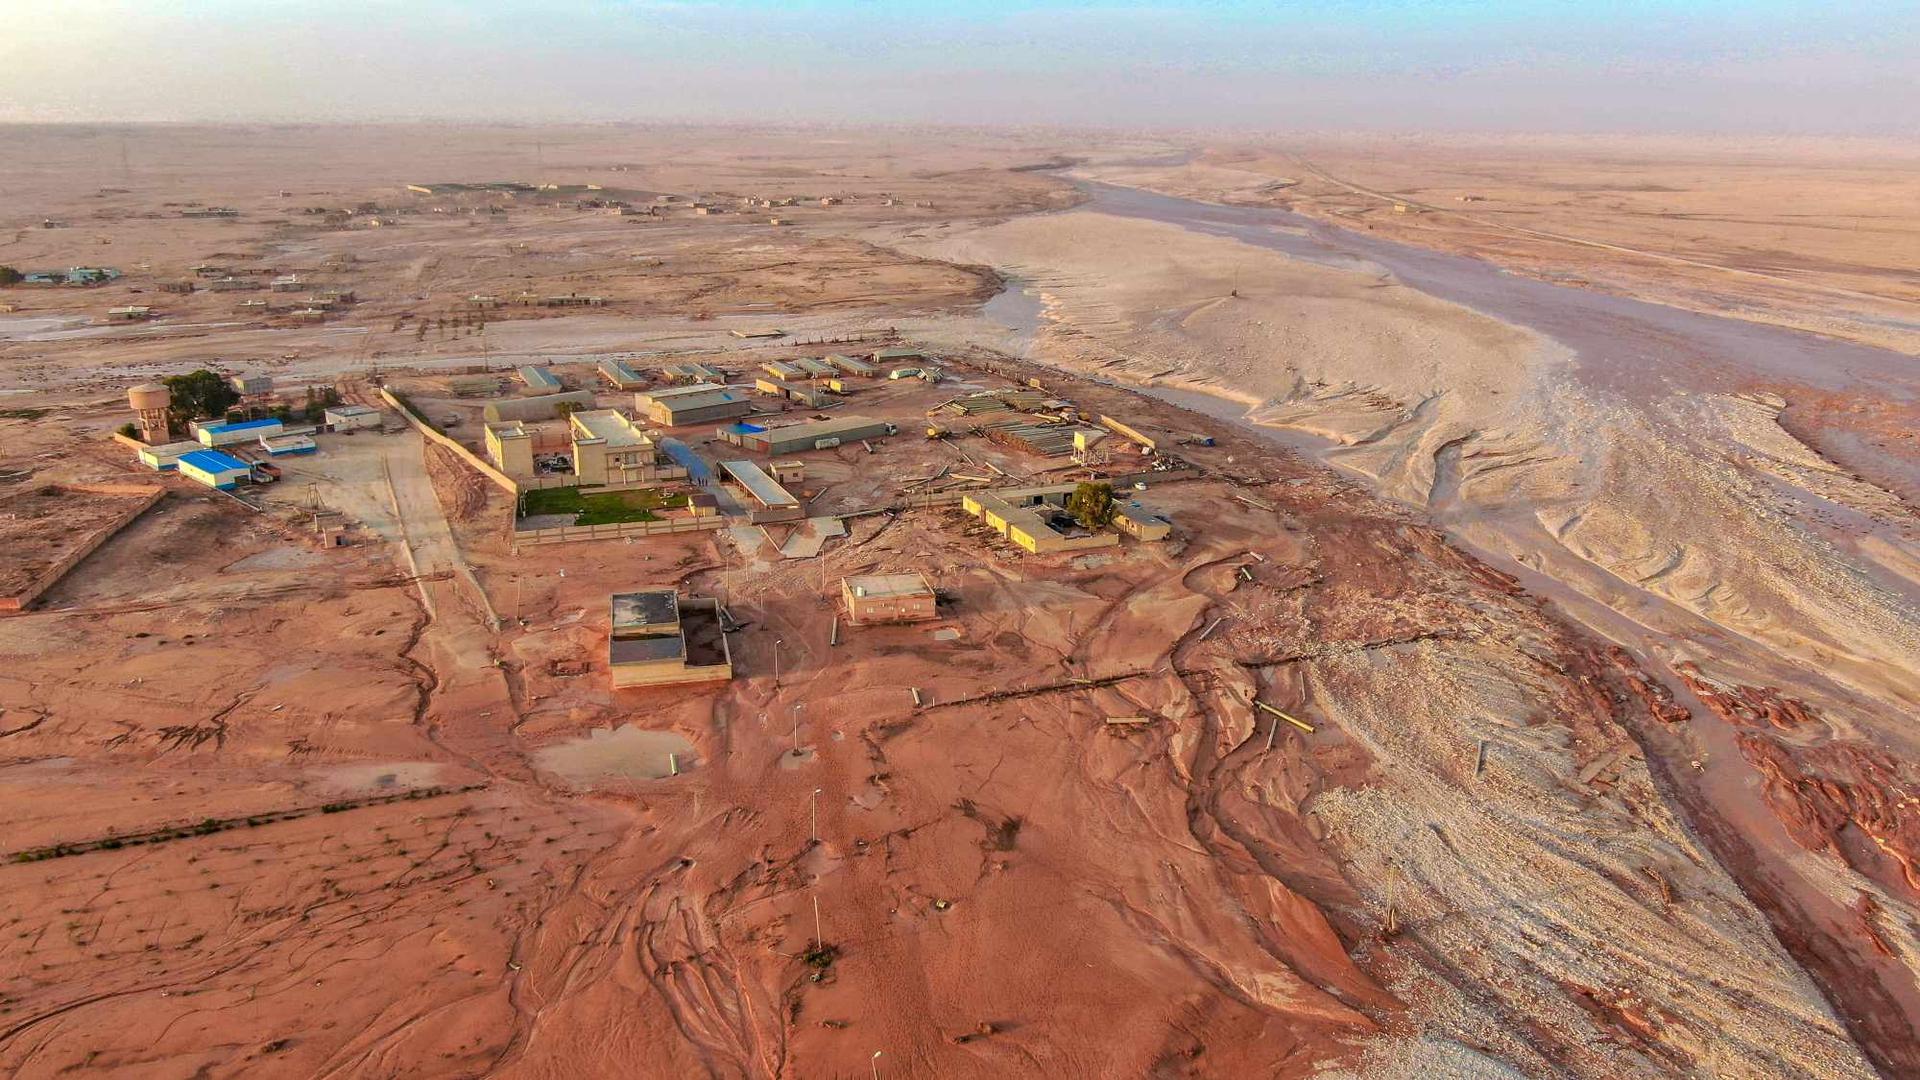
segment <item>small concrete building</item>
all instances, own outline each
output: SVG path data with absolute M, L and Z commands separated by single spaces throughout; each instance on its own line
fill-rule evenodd
M 652 438 L 615 410 L 590 410 L 572 413 L 569 420 L 575 474 L 581 486 L 619 485 L 685 479 L 688 471 L 682 466 L 664 462 Z
M 903 574 L 851 576 L 843 579 L 843 599 L 850 625 L 923 621 L 937 618 L 937 596 L 923 574 Z
M 356 404 L 347 404 L 329 408 L 324 411 L 323 419 L 327 426 L 336 431 L 344 431 L 368 429 L 376 429 L 382 426 L 383 418 L 380 411 L 368 406 Z
M 177 469 L 181 475 L 207 486 L 220 490 L 231 490 L 250 475 L 249 463 L 217 450 L 200 449 L 181 455 L 177 462 Z
M 484 438 L 488 456 L 501 471 L 511 476 L 533 476 L 535 471 L 532 433 L 519 421 L 488 422 L 484 426 Z
M 275 384 L 272 375 L 255 374 L 253 375 L 234 375 L 229 378 L 229 383 L 236 392 L 244 396 L 252 397 L 270 394 L 274 391 Z
M 180 458 L 189 453 L 202 449 L 201 445 L 194 441 L 179 441 L 164 444 L 147 446 L 140 449 L 138 456 L 142 463 L 157 471 L 174 471 Z
M 710 383 L 697 383 L 686 386 L 659 389 L 635 394 L 635 411 L 653 422 L 670 428 L 742 416 L 752 412 L 752 405 L 747 393 L 724 386 Z
M 141 321 L 154 317 L 151 307 L 135 305 L 112 308 L 107 313 L 110 319 L 118 321 Z
M 921 350 L 907 347 L 893 347 L 876 351 L 872 355 L 873 362 L 882 367 L 898 364 L 913 364 L 923 362 L 926 357 Z
M 808 450 L 829 448 L 843 443 L 892 435 L 898 431 L 894 424 L 864 416 L 843 416 L 831 420 L 806 422 L 776 427 L 740 422 L 720 429 L 717 433 L 723 440 L 752 452 L 780 456 Z
M 1172 521 L 1165 514 L 1135 500 L 1122 500 L 1115 498 L 1112 528 L 1143 541 L 1155 541 L 1164 539 L 1172 533 Z
M 280 420 L 268 418 L 234 423 L 216 422 L 197 422 L 192 427 L 197 440 L 204 446 L 214 448 L 250 442 L 266 436 L 276 436 L 283 433 L 284 427 Z
M 762 363 L 762 370 L 768 374 L 773 380 L 784 381 L 796 380 L 804 378 L 806 374 L 805 370 L 795 364 L 778 360 Z
M 809 376 L 816 377 L 823 377 L 832 375 L 836 373 L 836 369 L 830 364 L 818 359 L 802 357 L 792 361 L 792 365 L 798 367 Z
M 710 598 L 682 597 L 673 589 L 652 589 L 611 595 L 610 604 L 609 670 L 612 687 L 621 688 L 730 680 L 733 674 L 729 647 L 721 626 L 717 601 Z

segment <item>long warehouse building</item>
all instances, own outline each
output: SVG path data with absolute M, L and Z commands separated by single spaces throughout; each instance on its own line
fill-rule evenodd
M 898 430 L 894 424 L 864 416 L 843 416 L 831 420 L 807 422 L 776 427 L 741 422 L 720 429 L 718 433 L 722 439 L 749 451 L 777 456 L 808 450 L 827 448 L 846 442 L 876 438 L 895 434 Z
M 635 411 L 657 424 L 674 427 L 742 416 L 752 411 L 751 401 L 744 391 L 709 383 L 698 383 L 692 385 L 659 389 L 635 393 Z

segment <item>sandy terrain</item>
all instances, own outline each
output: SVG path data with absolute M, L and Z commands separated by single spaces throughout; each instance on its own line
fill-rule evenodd
M 28 196 L 0 262 L 67 267 L 113 255 L 129 278 L 97 289 L 0 291 L 0 495 L 61 483 L 154 478 L 105 436 L 133 379 L 212 364 L 331 384 L 373 402 L 374 377 L 436 396 L 448 372 L 529 358 L 582 382 L 602 355 L 648 366 L 681 358 L 739 371 L 817 340 L 891 328 L 935 350 L 951 380 L 866 387 L 845 409 L 897 419 L 902 433 L 803 455 L 816 513 L 859 514 L 781 557 L 788 529 L 514 549 L 510 498 L 413 431 L 325 436 L 254 509 L 184 482 L 47 595 L 39 610 L 0 620 L 0 1072 L 142 1076 L 1901 1076 L 1917 1068 L 1913 494 L 1891 477 L 1912 449 L 1867 435 L 1914 400 L 1873 353 L 1800 381 L 1678 346 L 1656 372 L 1410 286 L 1387 249 L 1351 249 L 1293 219 L 1203 219 L 1105 189 L 1010 169 L 1083 157 L 1080 176 L 1174 190 L 1266 159 L 1140 165 L 1180 148 L 1056 138 L 412 128 L 104 133 L 12 130 L 0 170 Z M 926 440 L 920 414 L 950 393 L 1037 381 L 1085 410 L 1123 415 L 1176 447 L 1186 470 L 1139 496 L 1169 512 L 1176 534 L 1075 555 L 1025 556 L 956 509 L 874 512 L 936 472 L 1068 474 L 976 435 Z M 372 228 L 307 223 L 272 206 L 396 201 L 410 180 L 619 181 L 637 191 L 847 195 L 789 228 L 687 217 L 645 223 L 547 203 Z M 660 585 L 721 598 L 735 678 L 695 690 L 609 690 L 608 593 Z M 141 327 L 92 320 L 212 260 L 310 267 L 360 302 L 317 325 L 283 325 L 163 293 L 179 312 Z M 832 627 L 840 577 L 921 570 L 940 588 L 941 617 L 896 627 Z M 608 297 L 608 307 L 457 318 L 449 300 L 480 290 Z M 357 543 L 320 550 L 301 531 L 315 501 L 356 522 Z M 241 206 L 237 221 L 179 219 L 167 203 Z

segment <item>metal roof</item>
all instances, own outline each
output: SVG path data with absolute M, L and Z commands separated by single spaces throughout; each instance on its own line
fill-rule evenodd
M 849 432 L 872 428 L 884 428 L 885 421 L 866 416 L 850 415 L 822 421 L 812 421 L 767 428 L 763 437 L 770 443 L 788 443 L 794 440 L 811 441 L 839 436 Z
M 223 433 L 245 431 L 270 428 L 277 429 L 283 426 L 280 420 L 271 418 L 248 421 L 207 425 L 202 425 L 201 430 L 217 433 Z
M 559 390 L 563 385 L 559 378 L 546 368 L 537 366 L 526 366 L 519 368 L 518 373 L 522 380 L 531 388 L 542 390 Z
M 720 461 L 720 467 L 747 490 L 763 506 L 769 509 L 799 506 L 798 500 L 756 464 L 750 461 Z
M 179 456 L 178 462 L 183 465 L 188 465 L 203 472 L 214 473 L 233 471 L 248 471 L 250 467 L 247 462 L 216 450 L 203 449 Z

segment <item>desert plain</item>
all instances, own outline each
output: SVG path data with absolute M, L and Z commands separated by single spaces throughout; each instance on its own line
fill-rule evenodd
M 0 1070 L 14 1076 L 416 1076 L 1897 1077 L 1920 1072 L 1920 768 L 1920 521 L 1920 155 L 1885 143 L 1316 137 L 1214 140 L 1069 132 L 397 126 L 17 127 L 0 130 L 0 264 L 26 271 L 113 266 L 105 285 L 0 287 L 0 523 L 8 588 L 51 580 L 0 628 Z M 657 432 L 725 520 L 689 530 L 545 544 L 529 534 L 527 501 L 485 470 L 485 402 L 527 399 L 515 369 L 540 365 L 605 409 L 636 409 L 599 369 L 617 360 L 657 387 L 671 365 L 704 364 L 753 401 L 755 422 L 871 414 L 895 433 L 795 452 L 808 519 L 764 524 L 712 467 L 744 453 L 703 422 Z M 123 435 L 130 386 L 203 369 L 379 409 L 379 429 L 316 433 L 318 453 L 276 460 L 278 479 L 224 493 L 145 466 Z M 1171 535 L 1073 551 L 1026 552 L 964 510 L 968 492 L 1104 478 L 1172 522 Z M 707 685 L 613 687 L 608 596 L 643 588 L 716 600 L 733 677 Z M 938 380 L 861 378 L 810 404 L 759 391 L 763 363 L 912 349 Z M 1053 423 L 1109 433 L 1073 457 L 1039 452 L 946 403 L 976 395 L 1055 400 Z M 842 579 L 920 573 L 940 594 L 932 622 L 850 626 Z M 300 279 L 296 305 L 207 286 L 215 273 Z M 315 543 L 322 514 L 351 542 Z

